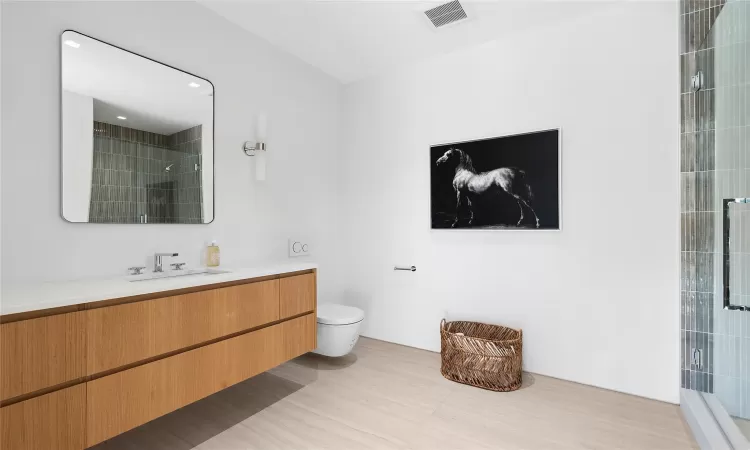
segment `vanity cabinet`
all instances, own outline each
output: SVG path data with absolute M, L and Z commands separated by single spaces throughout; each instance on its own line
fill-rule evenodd
M 87 310 L 87 375 L 95 374 L 246 330 L 279 320 L 279 279 L 270 280 L 113 306 Z M 309 305 L 308 311 L 314 310 L 314 305 Z M 294 279 L 308 275 L 289 277 Z
M 83 377 L 85 370 L 85 312 L 74 312 L 20 321 L 0 324 L 0 401 L 2 401 Z
M 287 318 L 314 309 L 316 300 L 315 295 L 316 288 L 315 285 L 315 276 L 311 274 L 285 278 L 280 280 L 280 312 L 281 318 Z
M 1 448 L 18 450 L 39 449 L 79 450 L 96 444 L 265 371 L 316 348 L 316 275 L 313 269 L 302 273 L 284 274 L 222 285 L 201 286 L 194 292 L 163 293 L 154 298 L 124 299 L 120 302 L 85 303 L 80 311 L 2 323 L 2 407 L 0 411 Z
M 37 449 L 53 449 L 68 450 L 85 448 L 85 411 L 86 389 L 85 384 L 79 384 L 74 386 L 35 397 L 24 401 L 0 408 L 0 449 L 16 450 Z

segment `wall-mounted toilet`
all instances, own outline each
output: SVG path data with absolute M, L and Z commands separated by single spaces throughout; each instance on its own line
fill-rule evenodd
M 364 311 L 358 308 L 354 307 L 336 304 L 319 304 L 317 311 L 317 349 L 313 352 L 324 356 L 335 357 L 344 356 L 352 350 L 359 337 L 360 326 L 364 318 Z

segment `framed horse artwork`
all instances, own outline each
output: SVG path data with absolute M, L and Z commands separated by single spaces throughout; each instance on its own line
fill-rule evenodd
M 542 131 L 499 137 L 435 145 L 430 147 L 431 187 L 431 221 L 433 229 L 497 229 L 560 230 L 560 182 L 561 178 L 560 129 L 551 129 Z

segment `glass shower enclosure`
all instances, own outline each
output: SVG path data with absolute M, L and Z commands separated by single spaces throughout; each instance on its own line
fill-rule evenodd
M 703 325 L 707 343 L 692 347 L 707 350 L 707 355 L 688 355 L 695 364 L 707 364 L 708 381 L 702 390 L 711 393 L 732 420 L 741 433 L 750 439 L 750 2 L 742 0 L 729 0 L 722 8 L 696 56 L 696 71 L 691 81 L 695 97 L 695 147 L 706 161 L 696 161 L 695 196 L 697 258 L 703 258 L 705 270 L 696 274 L 696 284 L 704 286 L 709 307 Z

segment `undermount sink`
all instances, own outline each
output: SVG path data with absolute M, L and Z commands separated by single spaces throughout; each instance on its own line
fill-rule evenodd
M 160 280 L 178 277 L 193 276 L 206 276 L 230 273 L 230 271 L 217 269 L 203 268 L 198 269 L 176 270 L 165 272 L 154 272 L 146 274 L 134 276 L 127 281 L 134 282 Z

